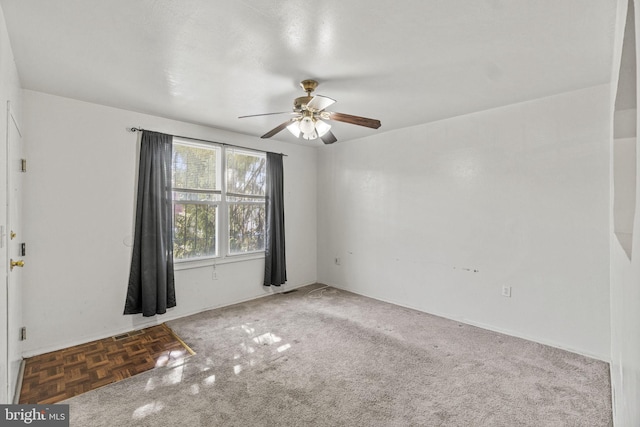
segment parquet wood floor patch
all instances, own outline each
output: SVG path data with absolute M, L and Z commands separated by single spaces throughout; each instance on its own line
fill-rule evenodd
M 26 359 L 23 381 L 19 402 L 25 404 L 52 404 L 74 396 L 132 376 L 150 369 L 175 363 L 193 354 L 192 350 L 177 337 L 170 328 L 163 324 L 126 334 L 95 341 L 65 349 L 36 356 Z

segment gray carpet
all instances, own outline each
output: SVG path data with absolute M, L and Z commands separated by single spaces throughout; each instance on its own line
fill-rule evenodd
M 286 294 L 276 295 L 172 321 L 168 324 L 197 354 L 176 365 L 153 370 L 65 401 L 70 404 L 71 426 L 388 426 L 612 426 L 611 402 L 608 364 L 557 349 L 492 332 L 330 288 L 320 290 L 318 284 Z

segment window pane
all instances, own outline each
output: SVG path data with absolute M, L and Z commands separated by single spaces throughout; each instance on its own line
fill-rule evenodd
M 173 143 L 173 177 L 172 181 L 173 187 L 185 189 L 214 190 L 218 189 L 218 183 L 216 167 L 219 154 L 219 149 L 216 147 L 206 147 L 178 144 L 180 143 Z
M 266 158 L 264 155 L 254 154 L 237 150 L 227 149 L 226 153 L 227 173 L 227 192 L 232 193 L 265 196 L 266 167 Z
M 239 204 L 229 203 L 229 247 L 230 253 L 234 254 L 264 250 L 264 237 L 265 207 L 263 203 L 249 204 Z
M 174 259 L 185 259 L 198 257 L 217 256 L 216 237 L 217 213 L 217 206 L 204 204 L 174 203 Z

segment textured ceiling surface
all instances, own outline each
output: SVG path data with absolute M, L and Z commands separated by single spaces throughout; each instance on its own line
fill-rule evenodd
M 610 82 L 616 0 L 407 0 L 400 2 L 378 0 L 338 1 L 248 0 L 236 1 L 188 0 L 0 0 L 23 88 L 258 136 L 287 119 L 287 115 L 241 119 L 237 116 L 291 110 L 293 98 L 304 95 L 298 82 L 309 77 L 321 82 L 316 92 L 339 101 L 327 110 L 379 119 L 383 126 L 377 130 L 335 122 L 332 130 L 340 142 L 368 135 Z M 285 130 L 274 138 L 284 141 L 297 141 Z

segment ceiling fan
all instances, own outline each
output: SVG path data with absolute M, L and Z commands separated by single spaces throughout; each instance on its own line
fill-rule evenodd
M 261 136 L 261 138 L 270 138 L 286 128 L 297 138 L 301 137 L 307 140 L 313 140 L 319 138 L 326 144 L 332 144 L 338 140 L 331 131 L 331 126 L 324 120 L 332 120 L 377 129 L 382 125 L 379 120 L 345 114 L 324 110 L 336 102 L 334 99 L 320 95 L 310 96 L 313 91 L 317 88 L 318 82 L 314 80 L 304 80 L 299 84 L 308 95 L 294 99 L 293 112 L 279 112 L 242 116 L 238 118 L 243 118 L 282 114 L 291 114 L 295 116 Z

